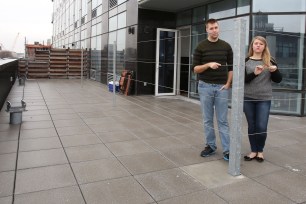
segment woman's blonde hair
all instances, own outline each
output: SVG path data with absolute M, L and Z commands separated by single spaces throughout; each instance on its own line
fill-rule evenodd
M 261 36 L 255 36 L 252 40 L 252 42 L 250 44 L 248 54 L 249 57 L 253 56 L 254 53 L 253 48 L 253 44 L 255 40 L 258 40 L 264 43 L 265 47 L 262 53 L 262 59 L 264 63 L 264 65 L 269 66 L 271 66 L 271 56 L 270 51 L 268 47 L 268 44 L 265 38 Z

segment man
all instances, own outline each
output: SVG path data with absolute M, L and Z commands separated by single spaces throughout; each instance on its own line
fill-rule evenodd
M 200 98 L 204 127 L 204 132 L 206 136 L 206 147 L 201 153 L 201 157 L 206 157 L 215 153 L 217 148 L 216 143 L 216 138 L 214 128 L 214 111 L 215 109 L 219 133 L 223 151 L 223 157 L 227 162 L 229 159 L 229 127 L 227 118 L 228 108 L 228 94 L 232 79 L 233 73 L 232 74 L 233 66 L 232 68 L 233 60 L 233 52 L 231 46 L 226 42 L 220 39 L 219 38 L 219 25 L 216 19 L 209 19 L 206 23 L 206 31 L 208 35 L 207 39 L 199 43 L 194 52 L 193 59 L 193 69 L 194 73 L 198 74 L 199 83 L 198 86 L 198 91 Z

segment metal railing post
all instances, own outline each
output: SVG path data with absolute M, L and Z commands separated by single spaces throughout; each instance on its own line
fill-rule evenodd
M 231 112 L 231 117 L 230 140 L 230 153 L 229 166 L 228 173 L 234 176 L 240 175 L 241 151 L 242 128 L 243 106 L 244 87 L 245 69 L 245 61 L 246 27 L 246 21 L 243 19 L 235 19 L 235 26 L 234 31 L 236 31 L 234 43 L 234 47 L 233 72 L 232 95 Z

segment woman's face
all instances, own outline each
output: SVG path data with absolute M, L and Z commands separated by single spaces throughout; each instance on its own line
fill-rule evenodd
M 262 53 L 264 51 L 265 47 L 265 43 L 257 39 L 255 39 L 253 43 L 253 49 L 254 53 Z

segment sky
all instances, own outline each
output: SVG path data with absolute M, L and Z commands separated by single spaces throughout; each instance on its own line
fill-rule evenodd
M 24 53 L 24 49 L 25 39 L 26 39 L 27 44 L 33 44 L 36 40 L 42 44 L 47 44 L 47 39 L 52 39 L 52 34 L 53 24 L 51 23 L 52 17 L 53 8 L 53 4 L 52 0 L 0 0 L 0 46 L 2 43 L 2 49 L 14 51 L 18 53 Z

